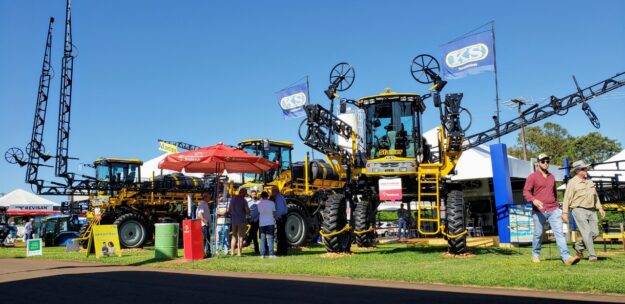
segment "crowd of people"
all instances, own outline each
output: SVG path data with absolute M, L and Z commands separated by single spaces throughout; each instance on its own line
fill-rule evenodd
M 202 201 L 197 205 L 195 214 L 196 218 L 201 220 L 204 245 L 204 257 L 209 259 L 212 255 L 211 249 L 215 249 L 215 254 L 222 254 L 242 257 L 242 249 L 246 242 L 253 243 L 254 253 L 262 258 L 274 258 L 287 255 L 288 251 L 288 244 L 286 236 L 286 216 L 288 211 L 286 201 L 278 187 L 274 186 L 269 193 L 265 191 L 259 192 L 255 190 L 249 191 L 243 187 L 239 188 L 238 194 L 228 200 L 220 196 L 214 216 L 216 221 L 215 229 L 212 236 L 210 231 L 213 226 L 210 208 L 212 195 L 208 193 L 202 194 Z M 274 243 L 277 247 L 274 251 Z

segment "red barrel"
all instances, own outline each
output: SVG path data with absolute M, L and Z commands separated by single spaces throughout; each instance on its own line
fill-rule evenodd
M 201 220 L 197 219 L 198 220 L 183 220 L 183 230 L 184 252 L 184 256 L 186 260 L 198 260 L 204 258 L 203 247 L 203 238 L 201 224 Z

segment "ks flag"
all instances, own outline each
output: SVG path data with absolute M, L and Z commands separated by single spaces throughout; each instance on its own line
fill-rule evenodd
M 299 117 L 306 115 L 305 114 L 304 106 L 308 104 L 308 83 L 303 83 L 301 84 L 295 85 L 277 92 L 278 100 L 279 105 L 282 110 L 285 119 L 293 119 Z
M 492 31 L 486 31 L 454 41 L 442 46 L 443 61 L 443 79 L 459 79 L 469 75 L 476 74 L 483 72 L 495 70 L 494 65 L 495 58 L 494 58 L 493 35 Z

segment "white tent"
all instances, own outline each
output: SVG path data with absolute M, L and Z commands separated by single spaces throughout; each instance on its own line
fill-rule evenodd
M 587 173 L 594 179 L 608 180 L 614 176 L 619 175 L 619 181 L 625 181 L 625 150 L 624 150 L 611 157 L 606 160 L 607 164 L 600 164 L 596 166 Z M 617 163 L 608 163 L 610 162 L 614 162 L 617 161 L 624 161 L 619 163 L 617 168 Z
M 20 189 L 17 189 L 0 198 L 0 207 L 7 207 L 9 214 L 13 213 L 15 215 L 32 215 L 43 214 L 58 213 L 58 211 L 54 211 L 54 207 L 59 207 L 60 204 L 49 200 L 24 190 Z
M 493 178 L 492 165 L 490 155 L 490 147 L 485 145 L 478 145 L 480 146 L 464 151 L 456 167 L 457 174 L 452 176 L 452 180 L 460 181 L 476 179 Z M 533 171 L 531 162 L 508 156 L 508 165 L 511 178 L 521 178 L 525 179 Z M 438 153 L 438 127 L 428 131 L 423 135 L 431 146 L 434 153 Z M 554 169 L 550 170 L 557 180 L 562 181 L 565 173 L 560 170 Z

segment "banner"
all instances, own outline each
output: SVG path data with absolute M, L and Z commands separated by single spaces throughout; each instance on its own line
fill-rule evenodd
M 39 255 L 42 255 L 42 240 L 40 239 L 29 239 L 26 244 L 27 250 L 27 257 Z
M 495 71 L 494 42 L 493 33 L 491 30 L 465 37 L 442 46 L 443 64 L 442 66 L 444 79 L 459 79 L 466 76 L 488 71 Z
M 178 153 L 178 149 L 175 145 L 160 141 L 159 144 L 160 144 L 159 149 L 161 151 L 166 152 L 169 154 L 171 154 Z
M 305 116 L 304 106 L 309 103 L 308 92 L 308 83 L 302 83 L 282 90 L 276 93 L 278 97 L 278 101 L 279 105 L 282 110 L 285 119 L 293 119 L 298 117 Z
M 532 208 L 528 205 L 510 205 L 508 211 L 509 209 L 510 223 L 510 243 L 531 243 L 533 238 L 533 233 L 534 227 L 532 217 Z
M 94 225 L 93 228 L 94 246 L 95 250 L 96 258 L 99 258 L 103 256 L 113 256 L 115 255 L 121 257 L 121 253 L 117 225 Z

